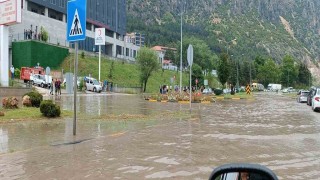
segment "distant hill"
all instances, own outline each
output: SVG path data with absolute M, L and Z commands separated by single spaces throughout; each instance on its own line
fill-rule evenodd
M 180 39 L 180 12 L 184 12 L 183 19 L 183 26 L 184 36 L 195 36 L 206 41 L 213 52 L 218 54 L 226 49 L 226 42 L 236 39 L 236 44 L 232 45 L 229 52 L 239 59 L 243 53 L 244 58 L 253 59 L 258 55 L 273 57 L 277 62 L 281 62 L 282 58 L 287 54 L 289 54 L 299 61 L 304 62 L 318 79 L 320 79 L 320 42 L 319 38 L 320 30 L 320 0 L 258 0 L 198 0 L 194 1 L 182 0 L 127 0 L 128 19 L 128 24 L 127 31 L 137 31 L 146 34 L 146 41 L 148 45 L 164 45 L 177 46 L 176 44 Z

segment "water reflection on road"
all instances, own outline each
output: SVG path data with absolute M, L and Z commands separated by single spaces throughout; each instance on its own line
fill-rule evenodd
M 187 115 L 189 105 L 174 103 L 153 103 L 145 101 L 139 96 L 129 95 L 84 95 L 78 97 L 78 111 L 94 119 L 80 119 L 78 123 L 78 133 L 77 137 L 72 137 L 72 117 L 67 119 L 9 124 L 0 126 L 0 159 L 0 179 L 48 179 L 48 177 L 55 179 L 170 179 L 207 179 L 213 168 L 224 163 L 239 162 L 259 163 L 267 166 L 276 172 L 281 179 L 317 179 L 320 175 L 320 139 L 320 122 L 319 113 L 313 113 L 308 105 L 298 104 L 292 99 L 278 95 L 258 95 L 255 100 L 221 101 L 211 104 L 193 104 L 192 115 Z M 111 114 L 152 115 L 149 120 L 129 120 L 105 121 L 95 117 Z M 56 103 L 61 105 L 63 109 L 72 110 L 73 104 L 73 97 L 62 97 L 56 99 Z M 178 111 L 187 114 L 182 116 L 165 116 L 163 112 L 169 113 Z

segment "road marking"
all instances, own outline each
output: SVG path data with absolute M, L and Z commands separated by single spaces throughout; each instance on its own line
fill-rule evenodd
M 212 102 L 208 101 L 201 101 L 201 104 L 210 104 Z
M 180 103 L 184 104 L 189 103 L 189 101 L 177 101 Z
M 116 133 L 109 135 L 112 137 L 118 137 L 123 135 L 127 132 L 119 132 L 121 133 Z

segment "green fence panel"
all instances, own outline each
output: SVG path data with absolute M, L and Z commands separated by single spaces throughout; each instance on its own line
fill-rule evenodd
M 35 41 L 25 41 L 21 42 L 13 42 L 12 45 L 12 64 L 13 64 L 15 68 L 28 67 L 33 67 L 37 65 L 37 63 L 40 63 L 40 66 L 44 67 L 44 68 L 48 66 L 52 69 L 57 69 L 68 55 L 69 52 L 67 48 L 57 46 L 48 44 L 43 42 Z

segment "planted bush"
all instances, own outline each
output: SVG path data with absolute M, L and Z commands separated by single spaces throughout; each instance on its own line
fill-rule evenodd
M 3 108 L 8 109 L 17 109 L 18 107 L 18 99 L 15 97 L 9 97 L 7 98 L 3 98 L 2 102 Z
M 30 106 L 35 107 L 40 107 L 40 104 L 43 100 L 43 96 L 39 93 L 35 91 L 32 91 L 27 93 L 23 96 L 27 96 L 26 95 L 30 97 L 31 103 L 32 105 Z
M 45 100 L 41 102 L 40 108 L 40 112 L 46 117 L 59 117 L 61 113 L 60 106 L 55 105 L 52 101 L 53 100 Z
M 22 100 L 22 105 L 27 107 L 31 107 L 32 105 L 30 97 L 27 95 L 25 95 Z

